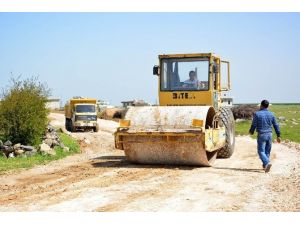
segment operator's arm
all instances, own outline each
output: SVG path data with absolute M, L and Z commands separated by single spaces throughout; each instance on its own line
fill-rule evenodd
M 272 124 L 275 130 L 277 137 L 277 142 L 281 143 L 279 142 L 281 142 L 280 135 L 280 129 L 275 117 L 274 115 L 272 119 Z
M 249 131 L 249 134 L 253 135 L 255 130 L 257 127 L 257 117 L 256 112 L 253 117 L 252 124 Z

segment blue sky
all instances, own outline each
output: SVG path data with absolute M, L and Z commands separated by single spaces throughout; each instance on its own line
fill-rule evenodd
M 157 54 L 180 53 L 213 52 L 231 62 L 232 95 L 236 103 L 259 102 L 265 98 L 273 102 L 300 102 L 300 94 L 299 90 L 300 78 L 299 56 L 300 50 L 300 13 L 0 13 L 0 87 L 8 86 L 11 73 L 16 76 L 20 75 L 24 78 L 38 75 L 40 81 L 46 82 L 52 90 L 52 95 L 62 98 L 63 102 L 69 98 L 78 95 L 103 99 L 110 101 L 113 105 L 120 105 L 121 100 L 142 99 L 155 104 L 158 92 L 157 77 L 152 75 L 152 66 L 158 63 Z

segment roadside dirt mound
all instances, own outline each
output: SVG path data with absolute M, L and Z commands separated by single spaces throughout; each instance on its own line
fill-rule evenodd
M 240 105 L 232 107 L 231 109 L 233 113 L 234 117 L 234 119 L 250 119 L 252 118 L 254 113 L 258 110 L 259 110 L 259 106 L 255 105 L 246 104 L 244 105 Z
M 113 108 L 108 108 L 106 109 L 102 112 L 100 114 L 100 119 L 109 120 L 119 121 L 118 120 L 118 119 L 122 119 L 124 118 L 127 111 L 127 109 Z

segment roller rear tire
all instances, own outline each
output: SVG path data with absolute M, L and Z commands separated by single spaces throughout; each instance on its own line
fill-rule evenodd
M 220 110 L 220 118 L 226 129 L 226 143 L 224 147 L 218 150 L 218 154 L 217 157 L 220 158 L 230 158 L 232 155 L 234 151 L 235 143 L 235 124 L 233 114 L 230 108 L 226 107 L 221 107 Z

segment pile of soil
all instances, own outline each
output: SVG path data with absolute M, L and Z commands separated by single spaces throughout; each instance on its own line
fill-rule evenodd
M 122 119 L 124 118 L 127 111 L 127 109 L 121 108 L 108 108 L 106 109 L 102 112 L 100 113 L 99 117 L 100 119 L 111 120 L 117 121 L 118 119 Z
M 237 119 L 252 119 L 253 116 L 255 112 L 259 110 L 259 106 L 257 105 L 245 104 L 247 105 L 240 105 L 232 107 L 231 109 L 233 113 L 235 121 Z

